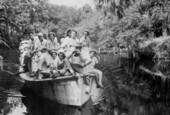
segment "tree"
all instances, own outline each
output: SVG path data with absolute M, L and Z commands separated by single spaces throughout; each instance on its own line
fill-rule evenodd
M 52 31 L 56 33 L 57 34 L 59 38 L 63 37 L 67 29 L 72 28 L 79 23 L 82 19 L 80 13 L 81 13 L 79 9 L 71 8 L 73 7 L 60 6 L 49 4 L 44 0 L 7 0 L 9 1 L 3 0 L 2 3 L 8 6 L 6 14 L 7 14 L 7 17 L 3 17 L 4 13 L 0 16 L 0 20 L 2 17 L 3 19 L 0 24 L 1 26 L 0 31 L 2 36 L 1 37 L 5 43 L 9 44 L 14 43 L 19 44 L 17 43 L 21 40 L 19 39 L 22 38 L 30 31 L 34 31 L 38 32 L 41 31 L 45 33 L 47 35 L 48 31 Z M 86 12 L 91 12 L 87 4 L 85 8 L 84 6 L 84 12 L 86 8 Z M 83 7 L 81 10 L 83 11 Z
M 142 41 L 149 40 L 147 39 L 151 39 L 154 37 L 158 37 L 163 35 L 169 35 L 169 17 L 170 9 L 169 11 L 170 6 L 170 2 L 167 0 L 117 0 L 95 0 L 98 11 L 105 15 L 102 19 L 105 26 L 105 27 L 101 29 L 110 30 L 112 31 L 112 33 L 108 39 L 103 41 L 115 41 L 115 39 L 123 41 L 128 45 L 134 44 L 132 45 L 138 46 L 137 44 Z M 107 24 L 109 20 L 109 25 L 105 24 L 106 22 Z M 113 20 L 111 22 L 110 18 L 111 19 Z M 113 26 L 108 26 L 111 25 Z

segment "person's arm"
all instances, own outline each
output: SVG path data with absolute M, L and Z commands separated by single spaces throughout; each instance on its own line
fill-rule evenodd
M 98 64 L 99 62 L 97 58 L 95 57 L 94 56 L 95 60 L 95 64 Z
M 92 43 L 91 45 L 91 41 L 89 37 L 88 40 L 88 47 L 91 47 Z
M 56 56 L 57 60 L 56 58 L 55 61 L 53 63 L 53 70 L 58 70 L 58 68 L 57 68 L 59 64 L 59 60 Z
M 80 55 L 80 59 L 83 61 L 84 65 L 85 66 L 86 66 L 92 63 L 92 60 L 90 59 L 85 59 L 82 55 L 81 53 Z
M 92 60 L 86 60 L 85 65 L 84 63 L 84 67 L 87 66 L 92 63 Z
M 75 53 L 75 51 L 71 52 L 73 53 L 68 54 L 67 59 L 70 59 Z

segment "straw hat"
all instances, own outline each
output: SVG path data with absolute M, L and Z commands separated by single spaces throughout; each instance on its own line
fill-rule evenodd
M 96 54 L 97 54 L 97 51 L 95 49 L 91 49 L 90 52 L 90 53 L 93 52 Z
M 82 48 L 82 44 L 81 43 L 77 43 L 75 46 L 75 48 Z
M 58 51 L 56 50 L 52 50 L 49 52 L 54 53 L 58 53 Z
M 38 33 L 38 36 L 43 36 L 43 33 Z

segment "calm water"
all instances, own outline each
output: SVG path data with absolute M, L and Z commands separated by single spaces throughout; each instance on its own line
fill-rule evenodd
M 104 72 L 104 76 L 103 81 L 105 88 L 101 92 L 99 96 L 100 103 L 96 105 L 92 104 L 91 99 L 81 108 L 79 108 L 63 105 L 43 99 L 36 97 L 22 97 L 19 91 L 23 84 L 20 79 L 16 78 L 9 73 L 1 71 L 0 74 L 0 115 L 170 115 L 170 103 L 169 96 L 170 98 L 169 84 L 169 80 L 164 79 L 163 77 L 166 76 L 168 77 L 170 72 L 170 62 L 156 62 L 150 61 L 146 62 L 140 61 L 130 61 L 124 56 L 115 55 L 111 54 L 105 55 L 99 55 L 100 63 L 97 67 Z M 4 69 L 14 73 L 17 71 L 18 65 L 18 53 L 15 51 L 0 51 L 0 55 L 3 55 L 4 59 Z M 160 73 L 157 75 L 151 75 L 155 73 Z

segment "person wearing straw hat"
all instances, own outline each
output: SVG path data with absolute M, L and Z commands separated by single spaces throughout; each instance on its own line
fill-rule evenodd
M 82 44 L 81 43 L 77 43 L 75 46 L 75 51 L 72 52 L 71 55 L 68 56 L 68 58 L 70 61 L 70 62 L 74 68 L 76 72 L 81 73 L 82 70 L 80 70 L 86 66 L 91 63 L 91 60 L 87 59 L 86 58 L 82 56 L 82 51 L 81 53 L 82 49 Z
M 91 65 L 93 65 L 92 62 L 93 64 L 91 57 L 90 59 L 85 57 L 84 58 L 81 51 L 82 49 L 82 44 L 80 43 L 76 43 L 78 44 L 74 47 L 76 48 L 75 50 L 68 58 L 70 61 L 72 67 L 75 72 L 85 75 L 92 75 L 92 73 L 95 77 L 95 79 L 97 86 L 97 88 L 101 88 L 103 87 L 100 81 L 101 81 L 101 78 L 100 77 L 102 76 L 97 69 L 93 69 L 95 68 Z
M 43 34 L 41 33 L 39 33 L 38 36 L 39 40 L 36 41 L 35 45 L 35 49 L 34 53 L 35 53 L 37 54 L 34 59 L 36 60 L 37 64 L 37 69 L 36 67 L 37 71 L 34 73 L 38 73 L 39 75 L 40 71 L 44 71 L 50 64 L 52 56 L 51 58 L 51 56 L 47 51 L 47 40 L 43 38 Z M 32 66 L 36 66 L 35 61 Z
M 43 33 L 38 33 L 38 40 L 35 41 L 35 46 L 34 50 L 37 51 L 41 51 L 42 49 L 47 48 L 47 40 L 45 38 L 44 40 Z

